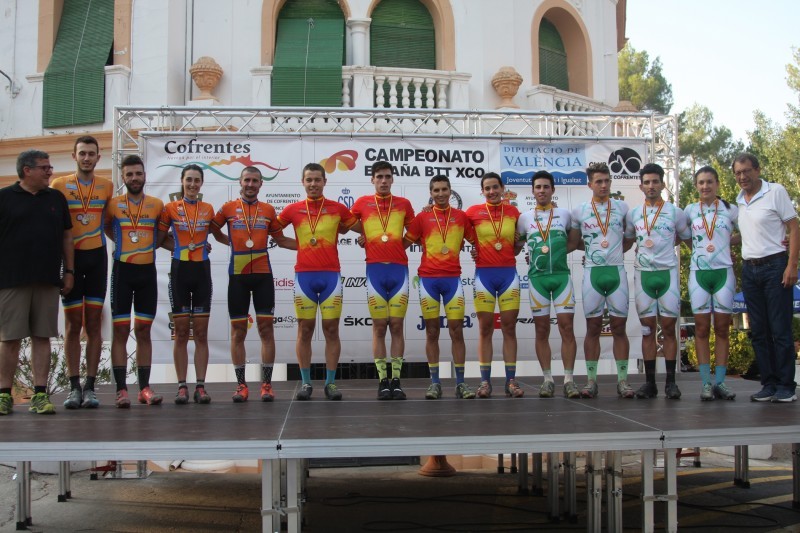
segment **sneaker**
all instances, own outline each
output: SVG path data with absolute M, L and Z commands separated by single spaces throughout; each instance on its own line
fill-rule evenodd
M 658 395 L 658 390 L 656 384 L 650 382 L 646 382 L 635 392 L 635 397 L 639 399 L 649 399 L 654 398 Z
M 275 396 L 272 388 L 271 383 L 262 382 L 261 387 L 261 402 L 271 402 L 274 400 Z
M 82 403 L 82 393 L 81 389 L 77 388 L 72 388 L 70 391 L 68 396 L 63 405 L 67 409 L 72 410 L 80 408 Z
M 178 405 L 185 405 L 189 403 L 188 387 L 184 386 L 180 386 L 173 402 Z
M 401 387 L 399 378 L 393 378 L 390 383 L 391 393 L 393 400 L 406 400 L 406 395 L 404 391 L 403 391 Z
M 573 399 L 579 398 L 581 394 L 575 382 L 574 381 L 564 382 L 563 388 L 564 390 L 564 395 L 566 398 Z
M 515 379 L 511 379 L 506 382 L 504 390 L 507 397 L 520 398 L 524 396 L 524 390 L 520 386 Z
M 582 398 L 591 399 L 597 397 L 599 392 L 597 384 L 595 381 L 588 381 L 586 385 L 581 389 L 580 394 Z
M 458 383 L 455 390 L 455 394 L 456 398 L 463 399 L 473 399 L 476 397 L 476 393 L 464 382 Z
M 161 404 L 163 400 L 162 396 L 157 394 L 152 390 L 150 386 L 146 386 L 139 391 L 137 400 L 140 404 L 155 405 Z
M 296 400 L 302 401 L 306 401 L 311 399 L 312 391 L 313 393 L 313 386 L 309 383 L 303 383 L 300 390 L 296 394 Z
M 389 380 L 386 378 L 379 380 L 377 399 L 380 400 L 392 400 L 392 392 L 390 386 Z
M 440 399 L 442 396 L 442 388 L 440 383 L 431 383 L 426 391 L 425 398 L 428 399 Z
M 700 397 L 701 401 L 713 401 L 715 398 L 713 387 L 710 383 L 704 383 L 701 389 L 701 393 Z
M 681 392 L 676 383 L 674 382 L 667 382 L 665 385 L 665 397 L 668 399 L 680 399 L 681 395 Z
M 540 388 L 538 393 L 540 398 L 550 398 L 554 397 L 555 385 L 553 381 L 548 380 L 544 381 Z
M 10 394 L 6 393 L 2 393 L 0 396 L 0 415 L 7 415 L 11 414 L 13 406 L 13 398 Z
M 477 398 L 490 398 L 492 393 L 492 384 L 488 381 L 481 381 L 476 393 Z
M 82 395 L 82 400 L 81 407 L 86 408 L 95 409 L 99 407 L 100 403 L 98 398 L 94 389 L 84 389 Z
M 762 390 L 750 396 L 751 401 L 762 402 L 771 401 L 777 392 L 775 387 L 772 385 L 765 385 Z
M 725 382 L 714 385 L 713 390 L 714 396 L 719 399 L 728 400 L 735 400 L 736 394 L 726 386 Z
M 247 384 L 238 384 L 235 392 L 232 397 L 232 401 L 235 403 L 241 403 L 247 401 L 249 394 L 249 390 Z
M 617 391 L 619 398 L 625 398 L 627 399 L 635 397 L 635 392 L 631 386 L 630 386 L 626 380 L 618 380 Z
M 122 389 L 117 392 L 115 402 L 115 406 L 118 408 L 129 408 L 131 404 L 128 393 L 127 389 Z
M 329 383 L 324 386 L 324 392 L 325 396 L 328 400 L 337 401 L 342 400 L 342 394 L 334 383 Z
M 202 404 L 206 405 L 211 403 L 211 397 L 207 393 L 204 387 L 196 387 L 193 397 L 195 403 Z
M 55 408 L 50 399 L 47 393 L 35 393 L 31 399 L 30 404 L 29 411 L 38 414 L 55 414 Z
M 789 389 L 779 389 L 774 395 L 771 400 L 772 403 L 790 403 L 797 400 L 797 397 L 794 391 Z

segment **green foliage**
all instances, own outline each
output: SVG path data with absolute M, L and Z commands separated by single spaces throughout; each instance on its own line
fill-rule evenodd
M 658 57 L 651 63 L 648 53 L 644 51 L 637 51 L 628 42 L 618 55 L 618 66 L 619 96 L 620 100 L 629 100 L 639 109 L 668 114 L 673 104 L 673 98 L 671 86 L 663 76 L 661 61 Z
M 800 319 L 796 316 L 794 316 L 792 322 L 792 336 L 795 341 L 800 340 Z
M 730 333 L 730 350 L 727 367 L 727 374 L 736 375 L 745 373 L 755 358 L 755 354 L 750 340 L 746 332 L 741 330 L 732 330 Z M 696 339 L 693 338 L 686 342 L 686 349 L 690 363 L 697 368 L 698 364 L 696 349 Z M 712 373 L 715 367 L 715 357 L 714 353 L 715 345 L 715 335 L 712 327 L 709 339 L 711 353 L 710 360 Z
M 732 133 L 728 127 L 714 125 L 713 113 L 705 106 L 696 103 L 678 115 L 679 144 L 682 162 L 688 163 L 687 174 L 693 175 L 696 170 L 702 166 L 715 164 L 729 168 L 735 155 L 743 150 L 742 143 L 732 141 Z

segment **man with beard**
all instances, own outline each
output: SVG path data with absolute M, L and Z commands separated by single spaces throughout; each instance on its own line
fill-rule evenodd
M 131 407 L 126 384 L 127 364 L 127 342 L 130 332 L 132 305 L 134 310 L 134 333 L 136 341 L 136 359 L 139 388 L 138 401 L 143 404 L 154 405 L 160 404 L 163 398 L 152 390 L 149 385 L 152 355 L 152 345 L 150 333 L 157 306 L 157 273 L 154 261 L 157 238 L 157 221 L 163 209 L 163 202 L 157 198 L 145 195 L 143 190 L 146 180 L 143 161 L 138 155 L 129 155 L 123 159 L 121 167 L 122 178 L 127 192 L 110 200 L 105 219 L 105 232 L 115 244 L 113 259 L 111 283 L 111 309 L 113 321 L 113 332 L 111 354 L 113 373 L 117 391 L 115 404 L 119 408 Z
M 100 405 L 94 390 L 102 348 L 101 319 L 106 293 L 108 261 L 105 238 L 102 230 L 104 213 L 108 202 L 113 194 L 113 186 L 110 180 L 95 175 L 94 170 L 100 159 L 98 141 L 92 136 L 82 136 L 75 141 L 72 157 L 77 164 L 76 173 L 52 180 L 51 187 L 61 192 L 67 199 L 72 222 L 72 231 L 75 253 L 75 283 L 73 289 L 62 297 L 65 321 L 65 337 L 64 350 L 71 390 L 63 405 L 68 409 L 96 408 Z M 80 381 L 81 332 L 83 328 L 86 333 L 86 381 L 82 389 Z

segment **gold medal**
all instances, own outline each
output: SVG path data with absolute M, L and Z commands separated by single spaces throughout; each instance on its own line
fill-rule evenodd
M 380 238 L 381 242 L 386 243 L 389 241 L 388 231 L 387 230 L 391 214 L 393 203 L 393 196 L 389 195 L 389 199 L 388 208 L 384 216 L 381 210 L 381 201 L 382 199 L 385 205 L 386 197 L 381 197 L 375 194 L 376 209 L 382 229 L 382 234 Z
M 500 251 L 501 251 L 503 247 L 501 242 L 496 242 L 494 245 L 495 250 Z
M 441 251 L 441 253 L 445 255 L 449 253 L 449 250 L 447 246 L 442 246 Z
M 548 246 L 544 246 L 541 248 L 541 252 L 544 254 L 550 253 L 549 252 L 550 250 Z
M 323 208 L 325 200 L 324 195 L 321 199 L 318 210 L 315 217 L 312 219 L 311 215 L 311 211 L 308 199 L 308 197 L 305 202 L 306 204 L 307 217 L 309 224 L 310 231 L 312 236 L 309 241 L 312 246 L 316 246 L 318 242 L 317 238 L 315 236 L 315 232 L 322 213 Z
M 388 235 L 384 234 L 381 236 L 381 240 L 384 244 L 385 243 L 389 241 L 389 239 Z
M 486 202 L 485 205 L 487 212 L 489 218 L 492 226 L 493 231 L 497 239 L 497 241 L 494 245 L 495 250 L 501 251 L 503 247 L 500 241 L 504 219 L 504 206 L 501 201 L 500 205 L 500 212 L 499 223 L 496 223 L 492 213 L 491 206 L 497 209 L 497 205 L 493 205 Z
M 600 242 L 602 248 L 608 248 L 609 246 L 609 242 L 605 239 Z
M 312 246 L 316 246 L 318 241 L 317 241 L 316 237 L 311 237 L 310 241 L 309 241 Z
M 706 249 L 709 253 L 713 253 L 715 250 L 715 246 L 712 244 L 708 244 L 710 245 L 707 245 Z
M 549 235 L 554 215 L 553 205 L 543 208 L 537 205 L 534 211 L 534 218 L 541 238 L 543 243 L 549 242 Z M 549 209 L 549 214 L 546 228 L 543 228 L 539 219 L 537 211 L 543 210 Z M 550 251 L 549 246 L 545 245 L 541 248 L 541 252 L 546 254 Z
M 445 255 L 449 253 L 449 250 L 446 244 L 449 227 L 451 208 L 448 204 L 447 210 L 441 210 L 434 206 L 433 211 L 434 216 L 440 235 L 443 245 L 441 249 L 441 253 Z M 443 230 L 438 216 L 437 211 L 444 211 L 445 217 L 445 225 Z

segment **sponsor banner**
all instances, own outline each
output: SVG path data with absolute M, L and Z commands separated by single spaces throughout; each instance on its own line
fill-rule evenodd
M 180 171 L 186 164 L 197 164 L 204 170 L 203 199 L 217 209 L 224 203 L 240 196 L 239 175 L 247 165 L 261 169 L 264 179 L 259 199 L 271 203 L 279 214 L 288 204 L 306 199 L 301 183 L 302 167 L 313 161 L 326 169 L 325 197 L 351 207 L 360 196 L 375 194 L 370 179 L 372 165 L 378 160 L 390 160 L 395 170 L 393 193 L 408 198 L 417 213 L 430 202 L 429 185 L 430 178 L 441 173 L 450 178 L 452 191 L 451 206 L 462 210 L 485 202 L 480 189 L 480 178 L 488 171 L 499 172 L 506 185 L 505 201 L 524 212 L 535 206 L 529 179 L 536 170 L 547 169 L 556 176 L 555 202 L 568 210 L 591 198 L 591 191 L 586 185 L 585 166 L 592 161 L 607 161 L 612 173 L 612 195 L 632 205 L 642 200 L 637 172 L 647 157 L 645 143 L 614 143 L 585 140 L 551 143 L 490 140 L 454 140 L 447 138 L 345 138 L 304 136 L 253 136 L 230 134 L 165 135 L 157 132 L 141 132 L 145 141 L 146 193 L 166 201 L 177 198 L 180 188 Z M 357 235 L 351 232 L 338 236 L 339 256 L 342 267 L 343 307 L 341 322 L 342 362 L 371 362 L 372 325 L 367 307 L 364 250 L 357 244 Z M 269 250 L 275 285 L 275 330 L 277 362 L 295 363 L 296 322 L 293 304 L 295 252 L 279 248 L 271 240 Z M 212 239 L 210 257 L 214 285 L 209 334 L 212 362 L 229 362 L 230 329 L 227 310 L 228 247 Z M 405 325 L 407 359 L 424 361 L 425 332 L 419 309 L 417 270 L 423 249 L 417 244 L 407 248 L 409 260 L 409 304 Z M 159 309 L 153 329 L 155 363 L 172 364 L 172 333 L 169 318 L 168 280 L 170 253 L 161 249 L 156 253 L 159 272 Z M 468 361 L 476 361 L 475 342 L 478 338 L 478 326 L 473 304 L 474 263 L 470 254 L 472 247 L 468 243 L 460 253 L 466 309 L 463 334 L 468 341 Z M 521 285 L 521 305 L 517 328 L 517 338 L 532 341 L 535 337 L 528 301 L 528 266 L 522 252 L 517 259 Z M 582 253 L 575 253 L 569 257 L 575 289 L 579 300 Z M 318 317 L 313 345 L 315 363 L 323 360 L 324 342 Z M 257 330 L 249 333 L 246 345 L 249 360 L 257 361 L 259 350 Z M 574 327 L 580 343 L 586 330 L 579 301 Z M 559 357 L 558 330 L 553 317 L 550 335 L 554 359 Z M 443 355 L 448 351 L 447 321 L 443 317 L 441 337 Z M 496 361 L 502 352 L 502 335 L 498 330 L 493 340 Z M 640 334 L 634 326 L 631 332 L 632 355 L 637 349 Z M 525 360 L 535 356 L 521 347 L 518 359 Z M 286 228 L 286 236 L 294 237 L 293 228 Z M 636 312 L 631 300 L 632 322 Z M 603 352 L 608 350 L 603 338 Z

